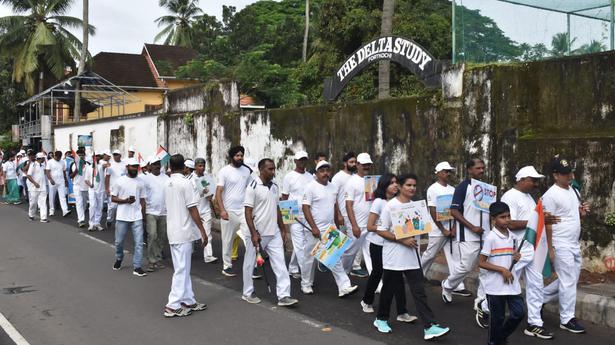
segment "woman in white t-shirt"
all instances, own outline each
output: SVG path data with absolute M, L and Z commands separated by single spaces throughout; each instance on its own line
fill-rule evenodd
M 382 253 L 383 269 L 383 285 L 380 298 L 380 303 L 376 319 L 373 324 L 381 333 L 388 333 L 392 331 L 388 323 L 389 313 L 392 300 L 398 290 L 404 288 L 404 275 L 408 284 L 417 309 L 418 315 L 424 326 L 424 339 L 428 340 L 440 337 L 448 333 L 451 329 L 439 325 L 435 318 L 433 313 L 427 302 L 427 297 L 424 286 L 424 278 L 417 249 L 419 244 L 415 237 L 397 239 L 393 231 L 393 214 L 400 206 L 411 203 L 416 193 L 416 186 L 418 178 L 413 174 L 404 174 L 398 178 L 399 190 L 398 195 L 387 202 L 382 211 L 380 219 L 381 223 L 378 227 L 378 233 L 384 240 Z
M 382 260 L 382 250 L 384 242 L 384 238 L 379 235 L 377 230 L 380 223 L 380 215 L 385 204 L 397 195 L 398 191 L 397 177 L 394 174 L 386 173 L 381 176 L 374 194 L 376 199 L 373 202 L 370 211 L 367 225 L 368 233 L 366 239 L 369 243 L 369 249 L 372 260 L 372 271 L 368 279 L 365 292 L 361 304 L 364 313 L 374 313 L 373 305 L 372 306 L 377 288 L 381 281 L 383 271 Z M 397 310 L 397 320 L 403 322 L 414 322 L 417 318 L 408 314 L 406 306 L 405 290 L 402 285 L 402 288 L 397 290 L 395 295 Z

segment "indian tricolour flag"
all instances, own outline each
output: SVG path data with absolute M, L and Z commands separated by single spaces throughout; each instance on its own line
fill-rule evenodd
M 170 155 L 165 148 L 160 145 L 159 146 L 156 152 L 156 157 L 161 160 L 161 165 L 166 166 L 167 166 L 170 159 Z
M 537 272 L 542 272 L 544 278 L 550 278 L 552 273 L 552 268 L 548 253 L 548 249 L 542 200 L 540 200 L 529 217 L 525 234 L 525 240 L 534 245 L 534 259 L 531 267 Z

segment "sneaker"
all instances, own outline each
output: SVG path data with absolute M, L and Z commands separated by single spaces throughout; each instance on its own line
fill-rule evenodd
M 461 289 L 463 290 L 454 290 L 452 291 L 452 295 L 455 295 L 465 297 L 471 297 L 472 295 L 472 294 L 469 290 L 465 289 Z
M 43 223 L 49 223 L 49 220 L 47 219 L 41 219 L 40 222 Z
M 204 258 L 204 262 L 207 263 L 212 263 L 217 261 L 218 259 L 217 257 L 211 256 L 207 256 Z
M 313 295 L 314 293 L 313 288 L 311 287 L 306 287 L 308 288 L 301 287 L 301 292 L 304 294 L 309 295 Z
M 481 328 L 485 329 L 489 327 L 489 313 L 483 311 L 480 305 L 476 308 L 476 313 L 475 318 L 477 325 Z
M 278 301 L 277 305 L 279 306 L 286 307 L 294 305 L 298 303 L 298 300 L 290 297 L 284 297 L 279 300 Z
M 261 302 L 261 299 L 256 296 L 253 294 L 252 294 L 249 296 L 242 295 L 242 299 L 247 302 L 251 304 L 257 304 Z
M 65 217 L 69 215 L 72 211 L 73 210 L 69 210 L 63 213 L 63 217 Z
M 417 319 L 417 317 L 412 315 L 409 315 L 408 313 L 404 313 L 397 316 L 396 320 L 400 322 L 412 323 L 416 321 Z
M 564 324 L 560 324 L 560 328 L 576 334 L 578 334 L 585 333 L 585 328 L 578 323 L 576 319 L 577 318 L 572 318 L 568 323 Z
M 451 331 L 448 327 L 442 327 L 438 325 L 432 325 L 432 326 L 424 330 L 424 340 L 428 340 L 444 336 L 445 335 Z
M 175 317 L 182 317 L 191 315 L 192 311 L 189 309 L 185 309 L 181 307 L 176 309 L 173 309 L 165 306 L 164 310 L 163 315 L 168 318 Z
M 146 275 L 148 274 L 144 272 L 141 267 L 138 267 L 133 270 L 133 275 L 140 277 L 148 276 Z
M 195 302 L 194 304 L 190 305 L 186 304 L 182 302 L 181 305 L 182 309 L 186 309 L 192 312 L 195 311 L 202 311 L 207 309 L 207 305 L 202 303 Z
M 53 211 L 50 210 L 48 214 L 48 216 L 54 216 L 55 210 Z
M 374 313 L 373 305 L 365 303 L 362 299 L 360 303 L 362 308 L 362 309 L 364 313 Z
M 85 222 L 78 222 L 78 227 L 81 228 L 85 227 Z
M 113 266 L 113 270 L 117 270 L 116 271 L 121 269 L 121 267 L 122 261 L 120 260 L 116 260 Z
M 33 221 L 36 219 L 33 217 L 29 216 L 29 218 L 28 216 L 29 220 Z
M 359 270 L 351 270 L 350 275 L 355 276 L 360 278 L 364 278 L 369 276 L 368 272 L 366 270 L 362 269 L 357 269 Z
M 225 268 L 222 270 L 222 274 L 228 277 L 235 277 L 236 275 L 236 273 L 234 273 L 231 267 L 227 267 L 229 268 Z
M 18 201 L 13 203 L 14 205 L 18 205 L 22 204 L 22 201 Z
M 94 227 L 96 231 L 104 231 L 105 229 L 100 225 L 95 225 L 95 227 Z
M 256 267 L 253 271 L 252 275 L 252 279 L 258 279 L 262 278 L 262 276 L 259 272 L 258 274 L 258 271 Z
M 392 330 L 387 321 L 383 320 L 380 320 L 376 319 L 373 323 L 373 324 L 377 329 L 379 332 L 384 333 L 390 333 L 393 331 Z
M 533 337 L 537 337 L 541 339 L 550 339 L 554 338 L 552 333 L 547 331 L 544 327 L 532 325 L 528 325 L 528 327 L 524 330 L 524 334 Z
M 442 299 L 444 302 L 444 303 L 448 304 L 452 303 L 453 298 L 452 296 L 452 292 L 448 289 L 443 286 L 442 287 L 442 294 L 441 292 Z
M 357 285 L 353 285 L 343 289 L 339 292 L 338 297 L 342 298 L 355 292 L 358 290 L 358 286 Z
M 147 265 L 147 266 L 145 270 L 147 272 L 154 272 L 155 270 L 155 266 L 154 264 L 151 264 Z
M 301 274 L 298 272 L 294 272 L 289 274 L 291 275 L 290 276 L 295 279 L 301 279 Z
M 89 226 L 87 230 L 90 231 L 88 232 L 94 231 L 94 227 L 93 226 Z

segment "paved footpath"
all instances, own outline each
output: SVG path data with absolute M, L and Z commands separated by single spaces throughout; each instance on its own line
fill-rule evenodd
M 220 274 L 221 264 L 204 264 L 200 254 L 193 257 L 193 272 L 196 296 L 209 305 L 209 309 L 186 318 L 164 319 L 161 314 L 169 289 L 172 270 L 168 268 L 141 278 L 133 276 L 129 267 L 117 272 L 110 270 L 114 260 L 112 247 L 113 233 L 108 231 L 92 233 L 80 232 L 73 219 L 53 217 L 50 224 L 28 221 L 25 208 L 1 205 L 0 213 L 0 311 L 30 344 L 204 344 L 238 344 L 242 343 L 279 344 L 307 344 L 322 343 L 347 344 L 402 344 L 422 342 L 421 326 L 391 322 L 394 333 L 385 335 L 377 333 L 371 324 L 374 316 L 362 313 L 359 305 L 365 279 L 352 279 L 361 286 L 359 294 L 343 299 L 337 298 L 335 285 L 330 274 L 317 273 L 316 296 L 300 295 L 298 281 L 293 280 L 292 292 L 301 302 L 296 308 L 286 309 L 275 307 L 275 296 L 268 294 L 263 279 L 255 283 L 257 294 L 265 301 L 258 305 L 250 305 L 240 299 L 241 277 L 227 278 Z M 471 299 L 458 298 L 452 305 L 444 305 L 440 299 L 438 286 L 429 286 L 428 293 L 431 304 L 440 322 L 453 328 L 451 335 L 439 340 L 443 344 L 486 344 L 486 332 L 475 325 L 471 311 Z M 613 338 L 613 329 L 588 325 L 588 335 L 572 335 L 556 329 L 556 344 L 577 344 L 581 341 L 591 344 L 607 344 Z M 511 344 L 540 344 L 544 342 L 521 335 L 520 331 L 509 340 Z M 549 316 L 546 324 L 553 330 L 557 324 L 556 318 Z M 0 344 L 12 344 L 4 333 L 0 331 Z M 214 249 L 220 249 L 217 235 L 214 239 Z M 414 312 L 413 302 L 409 297 L 408 308 Z M 126 255 L 125 263 L 131 263 L 131 255 Z M 236 264 L 237 271 L 241 266 L 241 257 Z

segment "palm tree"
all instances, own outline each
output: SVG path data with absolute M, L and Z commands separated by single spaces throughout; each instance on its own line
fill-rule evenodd
M 159 5 L 166 8 L 171 14 L 160 17 L 155 20 L 159 27 L 165 27 L 156 36 L 154 40 L 156 43 L 164 37 L 164 44 L 188 47 L 192 47 L 193 37 L 193 32 L 192 27 L 193 23 L 199 19 L 203 12 L 197 5 L 199 0 L 159 0 Z
M 390 95 L 390 61 L 384 60 L 379 63 L 378 92 L 378 99 L 388 98 Z M 381 36 L 386 36 L 392 34 L 392 29 L 395 1 L 393 0 L 384 0 L 383 3 L 382 19 L 381 24 Z
M 77 29 L 84 27 L 81 19 L 64 15 L 72 4 L 74 0 L 0 0 L 0 4 L 8 5 L 17 14 L 0 18 L 0 26 L 5 32 L 0 38 L 0 53 L 12 59 L 13 63 L 12 79 L 16 82 L 23 82 L 28 93 L 34 94 L 36 76 L 39 75 L 39 91 L 42 91 L 43 83 L 42 73 L 49 72 L 57 79 L 61 79 L 64 75 L 66 65 L 74 67 L 75 61 L 79 59 L 82 44 L 80 40 L 67 30 L 70 28 Z M 93 35 L 95 31 L 94 26 L 87 26 L 89 33 Z
M 606 50 L 606 46 L 602 43 L 601 42 L 596 40 L 593 40 L 589 43 L 584 45 L 579 48 L 578 51 L 583 54 L 598 53 Z
M 78 75 L 80 75 L 84 72 L 88 51 L 89 32 L 86 28 L 88 27 L 89 23 L 89 0 L 83 0 L 83 41 L 79 63 L 78 68 Z M 74 108 L 74 121 L 76 122 L 80 120 L 81 110 L 81 95 L 80 90 L 81 84 L 78 78 L 76 85 L 75 99 Z
M 552 39 L 551 48 L 551 52 L 552 56 L 556 57 L 560 57 L 568 55 L 572 52 L 572 46 L 576 39 L 576 38 L 570 39 L 569 34 L 565 32 L 561 32 L 554 35 Z

